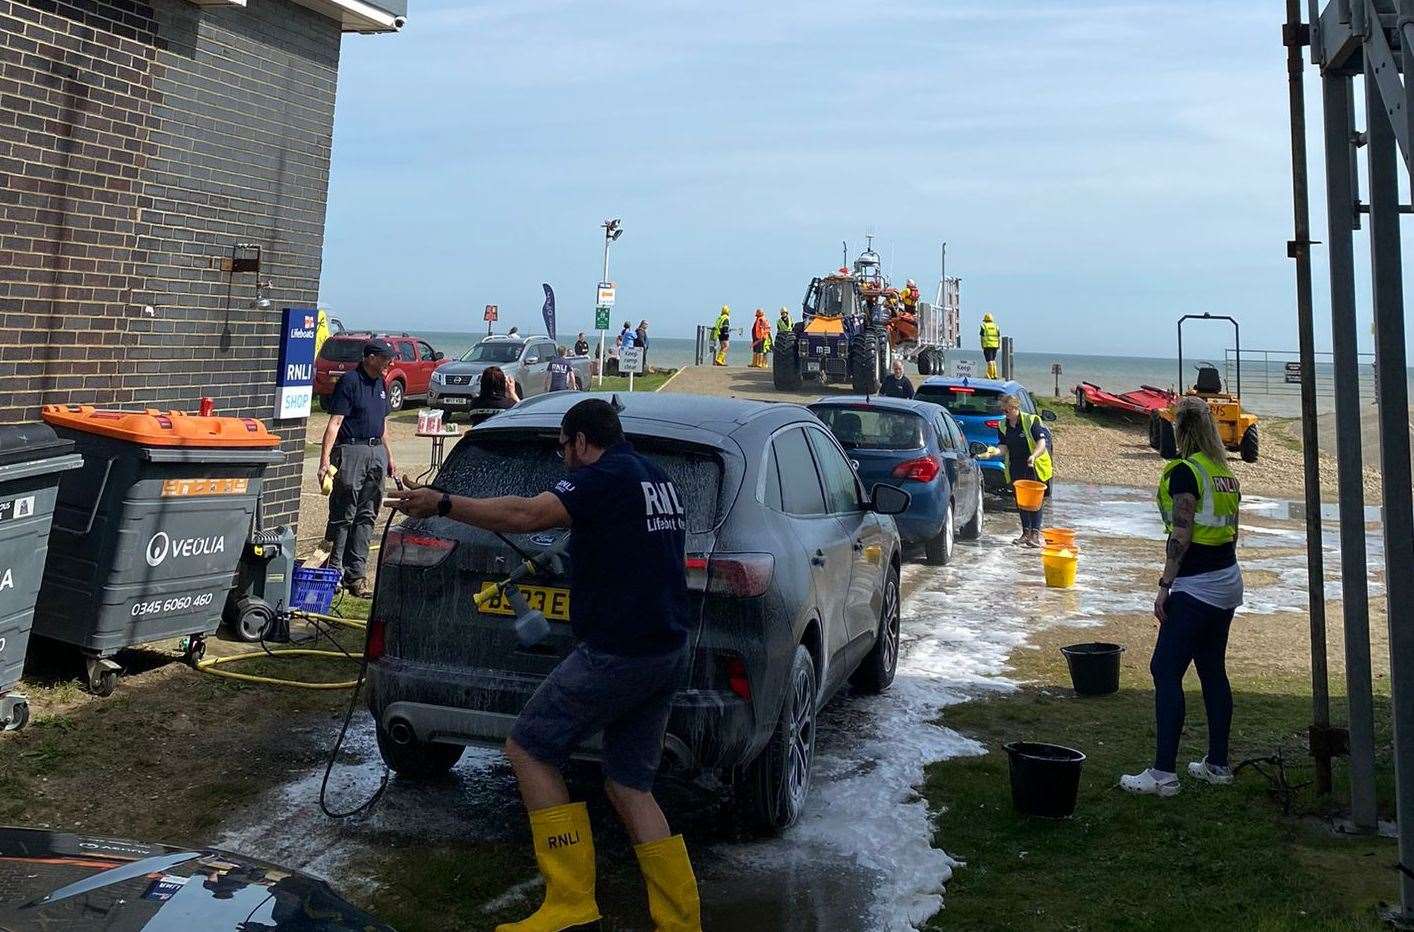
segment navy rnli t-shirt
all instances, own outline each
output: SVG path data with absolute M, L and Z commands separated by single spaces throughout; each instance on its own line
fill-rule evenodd
M 690 623 L 685 574 L 686 513 L 679 493 L 663 471 L 624 442 L 606 450 L 596 463 L 577 469 L 552 489 L 573 520 L 568 551 L 572 564 L 570 621 L 575 635 L 597 650 L 621 656 L 648 656 L 665 654 L 683 647 Z

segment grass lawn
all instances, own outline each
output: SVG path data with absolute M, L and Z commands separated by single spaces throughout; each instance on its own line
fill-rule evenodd
M 984 756 L 942 762 L 930 767 L 923 791 L 938 814 L 936 844 L 963 862 L 946 890 L 945 907 L 928 928 L 1088 929 L 1129 928 L 1376 929 L 1378 901 L 1396 896 L 1393 840 L 1333 836 L 1323 820 L 1332 805 L 1317 798 L 1309 785 L 1294 792 L 1288 816 L 1268 780 L 1249 767 L 1240 771 L 1235 786 L 1218 789 L 1186 779 L 1186 763 L 1205 753 L 1206 731 L 1196 679 L 1190 672 L 1187 728 L 1178 758 L 1184 788 L 1177 798 L 1131 797 L 1117 788 L 1117 778 L 1153 762 L 1153 696 L 1147 666 L 1154 631 L 1146 618 L 1113 619 L 1104 628 L 1047 632 L 1013 656 L 1014 679 L 1030 684 L 1011 694 L 950 707 L 941 723 L 977 739 L 988 749 Z M 1310 717 L 1309 682 L 1299 673 L 1269 662 L 1274 643 L 1299 652 L 1305 625 L 1295 617 L 1273 623 L 1236 620 L 1229 658 L 1236 706 L 1232 746 L 1234 763 L 1284 750 L 1289 782 L 1308 785 L 1313 776 L 1303 736 Z M 1076 816 L 1059 821 L 1021 817 L 1011 807 L 1005 741 L 1041 740 L 1078 748 L 1087 753 Z M 1119 694 L 1082 700 L 1073 695 L 1059 645 L 1092 639 L 1127 644 Z M 1393 804 L 1387 696 L 1376 696 L 1381 800 Z M 1338 762 L 1335 804 L 1346 798 Z
M 653 392 L 658 390 L 677 370 L 663 372 L 653 372 L 640 376 L 634 376 L 633 391 L 638 392 Z M 628 376 L 606 376 L 603 380 L 602 385 L 596 384 L 596 380 L 591 377 L 589 389 L 593 391 L 628 391 Z

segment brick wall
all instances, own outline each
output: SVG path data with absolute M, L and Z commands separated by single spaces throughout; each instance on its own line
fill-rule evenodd
M 194 410 L 199 396 L 211 395 L 221 413 L 261 417 L 279 433 L 290 461 L 267 475 L 266 525 L 297 519 L 305 422 L 271 422 L 281 305 L 313 305 L 317 299 L 340 39 L 339 24 L 285 0 L 262 0 L 245 8 L 202 9 L 179 0 L 138 3 L 121 0 L 0 0 L 0 424 L 36 419 L 45 402 Z M 219 266 L 236 242 L 261 244 L 272 309 L 254 310 L 257 276 L 227 274 Z

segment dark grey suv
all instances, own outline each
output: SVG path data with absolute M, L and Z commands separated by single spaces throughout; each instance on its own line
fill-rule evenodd
M 879 692 L 892 682 L 898 653 L 900 543 L 892 517 L 907 506 L 908 494 L 884 485 L 866 495 L 838 443 L 810 412 L 801 406 L 678 395 L 621 395 L 623 428 L 636 449 L 660 464 L 684 496 L 689 519 L 686 565 L 695 620 L 691 681 L 676 697 L 665 744 L 667 762 L 690 771 L 715 771 L 733 783 L 746 814 L 768 831 L 779 831 L 797 820 L 809 791 L 817 710 L 851 679 L 861 690 Z M 391 532 L 382 554 L 376 617 L 371 619 L 369 693 L 380 749 L 389 766 L 404 776 L 432 776 L 451 768 L 467 744 L 500 744 L 529 696 L 575 642 L 567 621 L 572 564 L 562 576 L 543 576 L 522 587 L 530 603 L 553 621 L 549 639 L 531 650 L 519 646 L 509 608 L 494 600 L 477 609 L 472 596 L 521 563 L 515 552 L 490 533 L 441 518 L 408 521 Z M 435 484 L 459 495 L 533 495 L 548 489 L 564 474 L 555 446 L 562 415 L 584 395 L 553 394 L 531 399 L 470 431 L 448 456 Z M 527 554 L 549 548 L 556 533 L 512 536 Z M 623 566 L 622 586 L 634 586 L 634 566 Z M 593 757 L 594 740 L 582 752 Z

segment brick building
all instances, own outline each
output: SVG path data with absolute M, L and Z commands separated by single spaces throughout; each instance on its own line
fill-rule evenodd
M 341 33 L 394 31 L 403 25 L 404 0 L 202 0 L 0 0 L 0 424 L 36 420 L 44 403 L 84 403 L 115 407 L 195 410 L 199 396 L 212 396 L 220 413 L 263 418 L 280 434 L 289 460 L 266 479 L 266 524 L 294 523 L 298 509 L 305 421 L 272 421 L 281 306 L 314 306 L 318 295 Z M 235 244 L 257 244 L 262 252 L 259 274 L 229 272 Z

